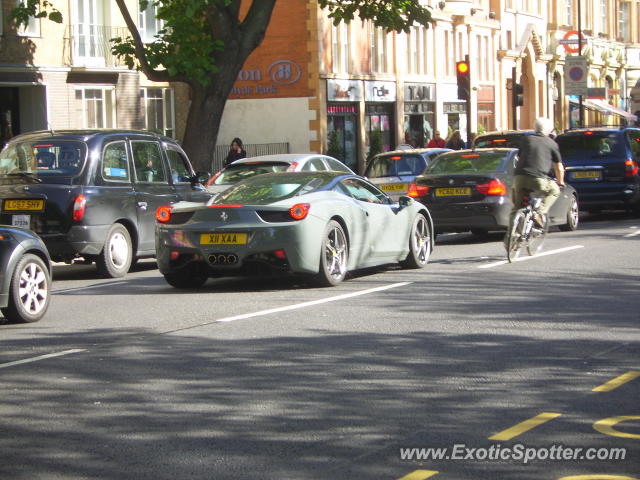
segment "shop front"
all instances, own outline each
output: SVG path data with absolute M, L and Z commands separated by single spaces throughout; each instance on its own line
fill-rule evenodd
M 476 133 L 494 131 L 495 129 L 495 92 L 494 87 L 482 87 L 478 89 L 477 106 L 478 132 L 474 132 Z
M 395 82 L 383 81 L 365 81 L 365 126 L 369 149 L 369 154 L 376 153 L 375 150 L 388 151 L 394 149 L 396 144 L 395 133 L 395 116 L 396 86 Z
M 404 138 L 403 142 L 417 148 L 424 148 L 432 137 L 435 129 L 435 86 L 431 84 L 424 84 L 406 83 L 404 86 Z
M 351 80 L 329 79 L 327 83 L 327 154 L 340 160 L 353 170 L 357 172 L 358 146 L 358 131 L 359 105 L 363 97 L 362 92 L 362 82 L 358 80 Z

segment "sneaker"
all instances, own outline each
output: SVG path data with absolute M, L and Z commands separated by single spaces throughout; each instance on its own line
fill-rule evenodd
M 534 212 L 533 215 L 533 219 L 537 227 L 544 229 L 544 225 L 545 221 L 543 216 L 539 213 L 538 212 Z

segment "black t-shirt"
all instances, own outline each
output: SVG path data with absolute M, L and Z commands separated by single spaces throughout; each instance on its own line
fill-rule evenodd
M 522 137 L 519 154 L 519 160 L 514 173 L 517 175 L 527 175 L 540 178 L 548 178 L 552 170 L 553 163 L 562 163 L 561 155 L 557 143 L 551 138 L 541 134 L 535 134 L 533 135 L 525 135 Z

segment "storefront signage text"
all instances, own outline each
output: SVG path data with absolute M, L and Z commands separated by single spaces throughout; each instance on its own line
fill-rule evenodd
M 328 101 L 343 101 L 356 102 L 362 100 L 362 82 L 358 80 L 327 79 L 327 97 Z
M 365 100 L 369 102 L 394 102 L 396 99 L 396 86 L 394 82 L 382 81 L 365 81 Z
M 405 84 L 404 91 L 405 101 L 417 102 L 424 101 L 433 101 L 434 97 L 433 93 L 434 89 L 434 86 L 430 84 Z

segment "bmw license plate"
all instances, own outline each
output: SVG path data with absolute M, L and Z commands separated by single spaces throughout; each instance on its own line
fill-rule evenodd
M 205 245 L 243 245 L 247 243 L 247 233 L 204 233 L 200 235 L 200 244 Z
M 5 200 L 4 199 L 3 208 L 4 211 L 44 211 L 44 200 L 40 199 L 9 199 Z
M 391 184 L 382 184 L 378 185 L 381 190 L 385 192 L 400 192 L 407 191 L 408 189 L 408 184 L 404 183 L 395 183 Z
M 435 191 L 435 196 L 439 197 L 448 196 L 471 196 L 471 187 L 456 187 L 454 188 L 437 188 Z
M 602 176 L 602 172 L 599 170 L 587 170 L 585 171 L 575 171 L 571 172 L 572 178 L 575 179 L 601 180 Z
M 30 228 L 30 222 L 31 216 L 29 215 L 12 215 L 12 226 L 14 226 L 26 228 Z

